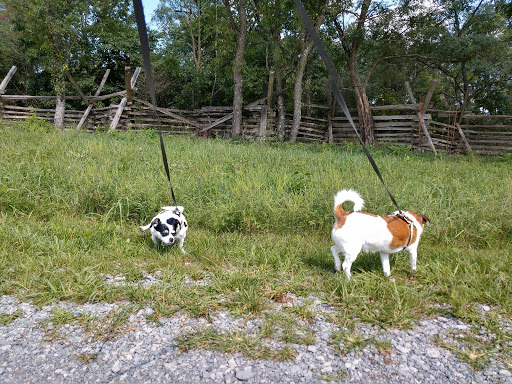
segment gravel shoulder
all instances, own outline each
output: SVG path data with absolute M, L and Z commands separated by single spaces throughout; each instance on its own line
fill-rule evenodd
M 233 317 L 227 312 L 218 312 L 210 321 L 192 318 L 181 312 L 170 318 L 160 319 L 157 325 L 146 317 L 152 313 L 151 307 L 130 314 L 123 329 L 102 338 L 93 337 L 80 326 L 72 322 L 56 329 L 48 322 L 57 308 L 76 317 L 86 314 L 104 319 L 127 304 L 89 304 L 79 305 L 64 303 L 39 308 L 9 296 L 0 296 L 0 314 L 23 313 L 7 324 L 0 324 L 0 383 L 232 383 L 236 382 L 259 383 L 323 383 L 328 382 L 351 383 L 501 383 L 512 384 L 512 374 L 496 355 L 483 371 L 475 371 L 448 349 L 436 345 L 435 340 L 444 339 L 455 342 L 458 334 L 463 335 L 472 327 L 453 318 L 439 317 L 419 321 L 411 330 L 385 329 L 361 323 L 357 333 L 364 338 L 385 341 L 390 347 L 383 351 L 371 343 L 342 355 L 333 344 L 332 337 L 337 328 L 328 319 L 331 308 L 317 299 L 310 299 L 316 315 L 309 326 L 315 335 L 315 343 L 310 345 L 293 345 L 296 357 L 284 362 L 248 359 L 239 353 L 229 354 L 203 350 L 181 352 L 176 345 L 178 335 L 213 327 L 220 332 L 239 330 L 252 334 L 261 324 L 258 318 L 248 320 Z M 270 347 L 278 347 L 278 341 L 268 340 Z

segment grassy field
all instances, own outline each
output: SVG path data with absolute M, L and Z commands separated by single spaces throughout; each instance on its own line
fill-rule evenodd
M 383 215 L 395 210 L 360 148 L 354 144 L 342 146 L 238 143 L 228 141 L 165 137 L 166 146 L 178 204 L 183 205 L 190 227 L 185 244 L 188 254 L 183 256 L 177 247 L 154 248 L 148 233 L 140 233 L 137 226 L 148 223 L 161 206 L 172 205 L 170 191 L 161 162 L 158 137 L 155 133 L 95 134 L 57 131 L 35 120 L 15 127 L 0 127 L 0 294 L 9 294 L 41 305 L 62 300 L 78 302 L 127 301 L 136 306 L 152 305 L 154 319 L 183 310 L 194 316 L 208 316 L 223 308 L 236 315 L 258 316 L 291 293 L 303 297 L 313 295 L 338 308 L 333 320 L 342 326 L 361 321 L 406 328 L 415 320 L 440 312 L 489 327 L 508 341 L 511 337 L 500 333 L 499 317 L 512 317 L 512 157 L 449 157 L 415 153 L 396 147 L 371 150 L 387 182 L 401 206 L 430 217 L 419 247 L 418 272 L 410 273 L 406 252 L 391 256 L 391 280 L 383 276 L 378 255 L 362 254 L 354 264 L 352 282 L 335 273 L 330 248 L 330 232 L 333 222 L 333 196 L 340 188 L 356 188 L 366 201 L 366 210 Z M 164 283 L 146 287 L 135 284 L 120 286 L 104 283 L 105 275 L 124 276 L 127 283 L 139 281 L 147 274 L 157 275 Z M 289 318 L 309 316 L 307 306 L 291 311 Z M 492 307 L 487 317 L 480 316 L 480 303 Z

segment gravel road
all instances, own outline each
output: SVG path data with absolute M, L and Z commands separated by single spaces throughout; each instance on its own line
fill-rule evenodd
M 233 317 L 227 312 L 219 312 L 209 321 L 193 318 L 181 312 L 170 318 L 161 319 L 157 326 L 146 317 L 153 312 L 151 308 L 144 308 L 129 316 L 126 327 L 120 332 L 100 340 L 88 333 L 75 322 L 57 328 L 45 320 L 52 318 L 56 309 L 77 318 L 86 314 L 92 317 L 107 318 L 109 314 L 118 312 L 126 303 L 79 305 L 64 303 L 39 308 L 9 296 L 0 296 L 0 314 L 12 314 L 17 312 L 19 316 L 7 324 L 0 324 L 0 383 L 233 383 L 237 382 L 258 383 L 324 383 L 328 382 L 351 383 L 512 383 L 511 371 L 495 356 L 483 371 L 475 371 L 450 351 L 435 344 L 434 340 L 445 339 L 456 343 L 458 335 L 464 335 L 472 327 L 455 319 L 440 316 L 420 321 L 410 330 L 386 329 L 361 323 L 357 332 L 363 337 L 386 341 L 388 347 L 384 352 L 371 343 L 360 349 L 355 349 L 344 355 L 339 353 L 332 344 L 332 333 L 337 329 L 327 318 L 332 308 L 314 297 L 311 307 L 317 314 L 309 326 L 315 335 L 315 345 L 292 345 L 296 352 L 295 359 L 283 362 L 247 359 L 239 353 L 231 354 L 199 350 L 182 352 L 175 346 L 177 335 L 211 326 L 220 331 L 243 330 L 250 334 L 261 325 L 257 318 L 248 320 Z M 484 331 L 478 331 L 484 337 L 494 337 Z M 277 341 L 269 340 L 270 346 L 277 347 Z M 491 309 L 482 305 L 483 313 Z M 298 302 L 304 299 L 294 298 Z

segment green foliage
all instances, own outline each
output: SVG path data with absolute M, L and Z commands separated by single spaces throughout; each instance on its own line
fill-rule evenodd
M 369 18 L 360 32 L 353 25 L 355 18 L 341 15 L 359 15 L 362 2 L 346 2 L 331 4 L 321 34 L 345 85 L 343 91 L 349 106 L 354 107 L 356 100 L 350 86 L 352 76 L 360 76 L 371 104 L 402 104 L 410 101 L 403 86 L 409 80 L 419 102 L 434 79 L 439 81 L 432 100 L 437 107 L 442 105 L 440 96 L 444 95 L 452 109 L 459 108 L 470 85 L 472 89 L 468 110 L 493 114 L 510 114 L 510 76 L 512 72 L 510 6 L 504 2 L 444 1 L 433 4 L 416 1 L 409 1 L 402 4 L 370 2 Z M 44 95 L 59 93 L 75 94 L 63 71 L 68 68 L 85 94 L 93 94 L 107 67 L 113 70 L 103 92 L 117 91 L 124 86 L 124 66 L 140 66 L 140 48 L 130 0 L 114 1 L 82 0 L 71 3 L 60 0 L 49 6 L 41 0 L 9 0 L 2 3 L 6 8 L 0 27 L 0 69 L 4 74 L 15 64 L 19 70 L 8 86 L 11 92 Z M 155 29 L 149 31 L 159 105 L 187 109 L 210 105 L 231 105 L 233 100 L 233 61 L 237 38 L 223 3 L 218 1 L 200 2 L 167 0 L 161 2 L 153 21 Z M 266 94 L 270 70 L 281 79 L 287 105 L 292 105 L 293 89 L 304 33 L 303 26 L 292 2 L 274 0 L 248 3 L 249 24 L 243 67 L 245 104 L 260 98 Z M 325 105 L 330 96 L 325 66 L 315 51 L 311 55 L 304 81 L 304 92 L 308 92 L 313 103 Z M 335 18 L 346 27 L 346 45 L 358 55 L 357 69 L 347 67 L 347 58 L 334 24 Z M 305 3 L 312 19 L 325 3 L 321 1 Z M 139 82 L 139 96 L 148 99 L 142 76 Z M 82 101 L 68 102 L 71 107 L 83 106 Z
M 140 63 L 137 31 L 132 19 L 131 1 L 108 1 L 82 0 L 73 2 L 63 1 L 54 1 L 50 3 L 38 0 L 23 1 L 9 0 L 2 3 L 6 8 L 5 27 L 14 33 L 7 39 L 13 47 L 1 47 L 5 49 L 16 50 L 13 55 L 18 61 L 5 63 L 6 68 L 16 63 L 19 71 L 25 68 L 35 68 L 19 75 L 15 80 L 20 81 L 24 87 L 23 91 L 36 95 L 76 93 L 67 79 L 64 71 L 69 70 L 80 87 L 87 94 L 94 94 L 107 67 L 113 70 L 104 91 L 110 90 L 113 83 L 116 88 L 124 85 L 124 66 Z

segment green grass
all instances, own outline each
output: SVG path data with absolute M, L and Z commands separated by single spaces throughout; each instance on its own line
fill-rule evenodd
M 130 330 L 127 321 L 129 316 L 132 311 L 136 312 L 137 308 L 128 306 L 119 310 L 113 311 L 106 316 L 100 317 L 89 314 L 79 314 L 75 315 L 67 310 L 60 308 L 52 310 L 52 316 L 41 321 L 45 332 L 45 337 L 46 341 L 66 338 L 68 330 L 63 328 L 67 325 L 73 325 L 81 327 L 85 334 L 89 335 L 88 342 L 97 340 L 104 341 L 111 340 L 121 333 Z
M 340 354 L 345 355 L 352 351 L 363 349 L 372 344 L 380 353 L 391 352 L 391 341 L 378 339 L 375 337 L 365 337 L 356 330 L 341 329 L 335 332 L 334 332 L 331 338 L 331 343 L 333 346 Z
M 10 314 L 5 313 L 1 313 L 0 316 L 0 325 L 5 325 L 9 324 L 18 318 L 24 317 L 23 316 L 23 311 L 20 309 L 19 309 L 14 312 Z
M 0 294 L 8 294 L 40 305 L 65 300 L 76 302 L 128 301 L 135 306 L 152 305 L 154 319 L 181 311 L 208 318 L 219 309 L 227 309 L 236 316 L 257 316 L 290 294 L 305 297 L 312 294 L 337 308 L 332 320 L 343 326 L 359 320 L 386 326 L 408 327 L 415 320 L 433 315 L 441 303 L 449 314 L 474 323 L 481 323 L 476 304 L 488 304 L 504 318 L 512 318 L 512 219 L 511 157 L 450 157 L 415 153 L 399 148 L 371 149 L 388 185 L 404 209 L 412 209 L 429 217 L 419 249 L 417 274 L 409 271 L 407 254 L 401 253 L 391 256 L 392 280 L 383 277 L 378 255 L 360 255 L 353 266 L 352 282 L 335 273 L 330 252 L 333 196 L 340 188 L 354 188 L 362 194 L 368 211 L 383 215 L 395 210 L 362 151 L 355 145 L 338 146 L 243 143 L 185 137 L 164 137 L 178 204 L 183 205 L 190 227 L 185 244 L 186 256 L 175 247 L 154 249 L 148 233 L 140 233 L 137 226 L 148 223 L 161 206 L 172 204 L 170 191 L 161 162 L 158 138 L 154 133 L 90 134 L 71 131 L 59 132 L 35 121 L 12 127 L 0 127 Z M 147 287 L 132 284 L 113 286 L 103 282 L 105 274 L 125 276 L 130 284 L 158 270 L 163 283 Z M 307 307 L 295 308 L 289 312 L 302 321 L 314 318 Z M 186 284 L 187 278 L 207 284 Z
M 177 346 L 184 352 L 193 349 L 204 349 L 217 351 L 231 354 L 240 353 L 249 358 L 254 359 L 264 359 L 278 361 L 284 361 L 289 360 L 295 357 L 296 351 L 291 348 L 287 345 L 279 349 L 274 349 L 267 346 L 256 336 L 250 336 L 243 332 L 235 331 L 222 333 L 209 326 L 202 328 L 195 332 L 179 336 L 177 340 Z

